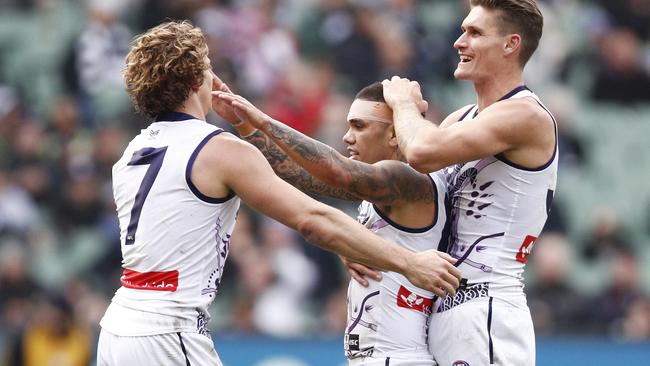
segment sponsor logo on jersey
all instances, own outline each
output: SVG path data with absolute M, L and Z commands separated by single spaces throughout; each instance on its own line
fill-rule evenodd
M 157 137 L 160 131 L 161 130 L 155 130 L 151 129 L 153 130 L 149 130 L 149 139 L 153 139 Z
M 418 311 L 426 315 L 430 315 L 433 303 L 433 300 L 428 298 L 423 297 L 412 292 L 403 286 L 400 286 L 397 297 L 397 306 L 400 307 L 411 309 Z
M 142 290 L 164 291 L 173 292 L 177 290 L 178 284 L 178 271 L 156 272 L 145 272 L 143 273 L 128 269 L 124 269 L 120 281 L 123 286 L 127 288 Z
M 522 243 L 518 252 L 516 258 L 517 261 L 525 264 L 527 262 L 528 258 L 531 253 L 533 248 L 534 242 L 537 238 L 537 237 L 531 235 L 527 235 Z
M 345 350 L 350 351 L 358 351 L 360 350 L 359 341 L 359 335 L 357 334 L 345 334 L 344 341 L 344 346 Z

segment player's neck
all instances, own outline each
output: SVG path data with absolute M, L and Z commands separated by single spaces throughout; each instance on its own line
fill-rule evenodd
M 190 115 L 198 119 L 205 121 L 207 113 L 202 106 L 201 102 L 196 93 L 191 93 L 187 100 L 184 103 L 177 112 L 185 113 Z
M 510 73 L 495 75 L 485 80 L 477 81 L 473 82 L 477 97 L 477 103 L 480 111 L 486 108 L 499 100 L 508 93 L 519 86 L 524 85 L 523 77 L 521 72 L 514 72 Z

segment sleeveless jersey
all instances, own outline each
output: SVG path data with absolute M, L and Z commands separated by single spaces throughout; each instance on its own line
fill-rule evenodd
M 447 246 L 441 246 L 440 250 L 447 251 L 461 262 L 459 268 L 469 284 L 487 283 L 490 296 L 512 293 L 523 294 L 523 271 L 535 240 L 544 227 L 555 191 L 558 162 L 557 137 L 557 125 L 551 114 L 555 127 L 555 148 L 552 156 L 546 164 L 534 169 L 525 168 L 508 160 L 501 154 L 447 168 L 448 189 L 447 202 L 449 221 Z M 523 85 L 506 94 L 502 99 L 531 97 L 550 114 L 536 95 Z M 458 123 L 472 123 L 479 110 L 475 104 L 462 116 Z
M 196 156 L 209 139 L 224 131 L 183 113 L 172 113 L 162 116 L 132 140 L 121 158 L 113 167 L 113 191 L 119 220 L 123 271 L 121 286 L 116 292 L 100 326 L 116 335 L 129 336 L 159 334 L 174 332 L 195 332 L 207 334 L 206 325 L 209 319 L 208 308 L 217 293 L 229 249 L 229 241 L 235 223 L 240 201 L 232 193 L 224 198 L 212 198 L 201 194 L 191 181 L 191 170 Z
M 369 287 L 363 287 L 354 280 L 350 281 L 348 291 L 348 320 L 345 333 L 344 347 L 346 356 L 351 359 L 359 357 L 390 357 L 410 359 L 432 359 L 427 347 L 427 330 L 429 316 L 432 310 L 434 293 L 415 287 L 404 275 L 393 272 L 384 272 L 381 282 L 369 279 Z M 413 251 L 422 251 L 434 249 L 439 245 L 446 217 L 443 199 L 446 188 L 445 176 L 441 172 L 429 173 L 433 184 L 437 206 L 436 218 L 432 224 L 424 228 L 418 229 L 406 228 L 393 222 L 369 202 L 363 201 L 359 208 L 358 221 L 379 236 Z

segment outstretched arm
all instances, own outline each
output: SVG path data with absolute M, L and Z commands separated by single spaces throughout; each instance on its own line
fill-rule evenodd
M 433 251 L 414 253 L 377 236 L 339 210 L 332 208 L 310 198 L 275 175 L 261 153 L 249 144 L 226 134 L 221 134 L 211 139 L 198 155 L 194 168 L 203 172 L 194 183 L 201 190 L 209 190 L 212 185 L 223 184 L 234 191 L 248 205 L 265 214 L 298 231 L 310 242 L 324 249 L 332 251 L 358 262 L 385 270 L 403 273 L 416 286 L 430 290 L 440 296 L 453 295 L 459 283 L 460 273 L 452 264 L 456 261 L 444 253 Z
M 241 137 L 258 148 L 263 154 L 272 167 L 276 174 L 289 183 L 305 192 L 322 195 L 344 200 L 355 201 L 361 200 L 359 197 L 343 189 L 331 186 L 326 184 L 314 177 L 293 161 L 267 136 L 249 123 L 246 115 L 238 116 L 233 109 L 229 101 L 222 99 L 217 96 L 221 93 L 232 94 L 228 86 L 214 75 L 212 106 L 214 111 L 236 128 Z
M 341 189 L 355 196 L 371 202 L 390 205 L 402 202 L 412 202 L 431 203 L 434 199 L 433 187 L 429 178 L 413 169 L 403 162 L 392 160 L 381 161 L 374 164 L 370 164 L 346 158 L 331 147 L 305 135 L 264 114 L 244 98 L 236 95 L 220 93 L 219 98 L 230 102 L 238 115 L 262 131 L 266 136 L 263 144 L 250 141 L 259 148 L 262 144 L 268 151 L 268 138 L 284 152 L 276 152 L 276 156 L 288 156 L 310 174 L 327 185 Z M 258 139 L 263 139 L 257 130 L 251 135 Z
M 355 201 L 362 200 L 359 196 L 342 188 L 329 185 L 318 179 L 291 159 L 271 138 L 259 130 L 256 130 L 249 135 L 243 135 L 244 139 L 259 149 L 273 168 L 277 175 L 294 186 L 304 191 L 315 194 L 323 195 L 344 200 Z

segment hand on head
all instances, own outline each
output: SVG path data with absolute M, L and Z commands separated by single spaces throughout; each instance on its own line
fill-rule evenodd
M 423 99 L 419 83 L 416 81 L 411 81 L 408 79 L 397 76 L 393 76 L 390 80 L 386 79 L 382 81 L 384 98 L 389 106 L 393 109 L 400 104 L 411 103 L 415 103 L 420 113 L 424 115 L 428 108 L 428 102 Z

